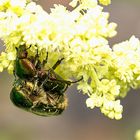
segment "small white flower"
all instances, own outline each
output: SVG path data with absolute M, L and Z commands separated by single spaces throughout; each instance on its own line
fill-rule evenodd
M 95 107 L 94 102 L 92 98 L 88 98 L 86 101 L 87 108 L 88 107 L 92 109 Z

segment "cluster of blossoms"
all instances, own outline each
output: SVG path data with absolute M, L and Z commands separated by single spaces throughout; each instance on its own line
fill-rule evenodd
M 69 4 L 73 7 L 73 11 L 68 11 L 67 8 L 61 5 L 54 5 L 50 13 L 48 13 L 42 9 L 43 8 L 30 0 L 0 0 L 0 37 L 3 41 L 6 47 L 5 51 L 0 54 L 0 72 L 2 72 L 4 68 L 7 68 L 9 73 L 13 73 L 16 56 L 16 47 L 25 44 L 27 47 L 32 46 L 28 51 L 29 56 L 35 56 L 37 50 L 38 50 L 40 59 L 42 62 L 45 58 L 48 51 L 49 56 L 47 65 L 51 67 L 59 58 L 64 58 L 63 63 L 57 68 L 56 72 L 63 77 L 67 79 L 73 78 L 78 79 L 82 76 L 83 80 L 79 82 L 77 88 L 90 97 L 86 101 L 87 107 L 92 109 L 95 107 L 99 107 L 102 113 L 112 119 L 116 119 L 118 120 L 122 118 L 123 107 L 120 103 L 120 98 L 125 97 L 128 91 L 132 88 L 136 89 L 140 87 L 140 41 L 133 36 L 128 40 L 115 45 L 111 48 L 108 44 L 108 39 L 116 35 L 116 24 L 108 22 L 109 13 L 103 11 L 103 7 L 98 4 L 106 5 L 110 4 L 110 0 L 74 0 Z

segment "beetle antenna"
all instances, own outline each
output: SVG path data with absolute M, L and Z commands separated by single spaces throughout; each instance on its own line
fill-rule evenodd
M 76 83 L 81 81 L 82 79 L 83 81 L 83 75 L 81 78 L 75 81 L 71 81 L 63 80 L 56 79 L 55 81 L 63 82 L 67 84 L 67 85 L 71 85 L 72 83 Z
M 83 81 L 83 75 L 81 78 L 75 81 L 68 81 L 71 83 L 76 83 L 81 81 L 82 79 Z
M 81 78 L 75 81 L 64 81 L 66 80 L 62 81 L 66 83 L 69 85 L 73 83 L 76 83 L 81 81 L 82 79 L 83 81 L 83 75 Z

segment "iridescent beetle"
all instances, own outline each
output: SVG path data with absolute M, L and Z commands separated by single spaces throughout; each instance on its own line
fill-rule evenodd
M 67 99 L 64 94 L 64 93 L 68 87 L 71 83 L 75 83 L 81 80 L 82 80 L 82 78 L 76 81 L 67 81 L 54 72 L 54 71 L 59 64 L 60 66 L 61 60 L 62 62 L 63 58 L 59 60 L 55 63 L 53 67 L 48 70 L 45 70 L 44 66 L 47 62 L 47 59 L 41 63 L 38 58 L 39 57 L 35 57 L 34 60 L 29 58 L 25 46 L 20 46 L 17 50 L 17 58 L 15 64 L 15 74 L 20 78 L 17 80 L 15 80 L 14 86 L 10 94 L 10 98 L 11 100 L 17 107 L 22 108 L 30 112 L 43 116 L 50 116 L 57 115 L 61 114 L 68 104 L 66 103 Z M 39 54 L 35 55 L 38 56 L 38 55 Z
M 44 66 L 47 62 L 48 54 L 45 60 L 41 63 L 39 60 L 38 56 L 38 52 L 34 59 L 28 57 L 27 49 L 26 49 L 25 45 L 21 45 L 23 46 L 19 46 L 19 48 L 17 48 L 17 58 L 15 62 L 15 75 L 17 75 L 20 79 L 36 81 L 37 79 L 38 83 L 38 86 L 43 86 L 43 87 L 45 91 L 58 92 L 63 93 L 66 91 L 67 87 L 73 83 L 76 83 L 82 80 L 82 78 L 78 80 L 74 81 L 69 81 L 65 80 L 53 71 L 60 65 L 60 64 L 64 58 L 63 58 L 59 60 L 54 64 L 52 68 L 49 68 L 49 70 L 45 70 Z
M 17 76 L 21 79 L 28 80 L 32 78 L 36 75 L 36 67 L 34 63 L 32 62 L 30 58 L 28 58 L 28 55 L 27 50 L 25 46 L 26 45 L 23 45 L 19 46 L 19 48 L 16 48 L 17 52 L 17 56 L 15 62 L 15 68 L 14 72 L 15 76 Z
M 49 92 L 47 92 L 42 89 L 40 91 L 40 89 L 36 84 L 36 87 L 34 87 L 34 85 L 32 82 L 28 81 L 26 83 L 22 83 L 21 79 L 18 79 L 15 83 L 15 85 L 12 90 L 10 94 L 10 98 L 11 100 L 16 106 L 25 110 L 41 116 L 55 116 L 60 114 L 66 109 L 67 105 L 67 99 L 65 94 L 60 94 L 56 92 L 52 94 Z

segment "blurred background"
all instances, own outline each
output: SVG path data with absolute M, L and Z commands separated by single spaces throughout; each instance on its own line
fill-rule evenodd
M 109 119 L 100 113 L 99 109 L 92 110 L 88 109 L 85 104 L 86 97 L 76 91 L 76 87 L 74 86 L 67 90 L 67 94 L 69 99 L 69 105 L 66 111 L 62 115 L 55 117 L 40 117 L 24 111 L 19 109 L 13 105 L 9 98 L 9 95 L 12 88 L 12 84 L 14 77 L 5 72 L 0 73 L 0 140 L 134 140 L 134 135 L 136 130 L 140 128 L 140 90 L 130 91 L 125 99 L 121 100 L 124 107 L 123 119 L 119 121 Z M 117 36 L 110 40 L 110 45 L 120 42 L 129 38 L 134 35 L 140 38 L 140 0 L 112 0 L 112 4 L 104 9 L 110 12 L 110 21 L 115 21 L 118 25 L 117 31 L 118 31 Z M 68 6 L 69 0 L 38 0 L 37 3 L 43 6 L 43 8 L 49 12 L 49 8 L 53 6 L 54 3 L 61 4 Z

